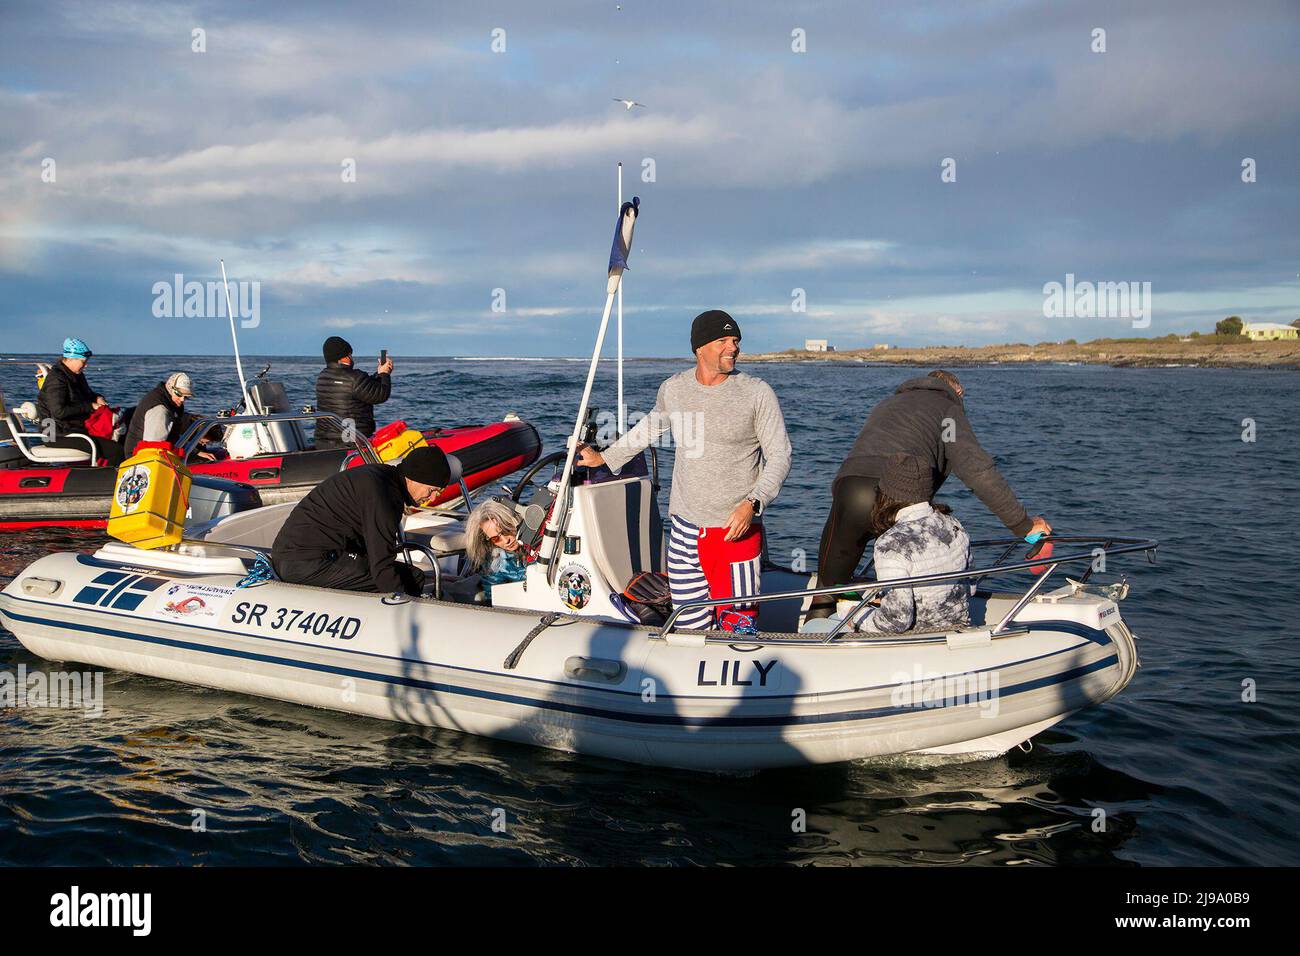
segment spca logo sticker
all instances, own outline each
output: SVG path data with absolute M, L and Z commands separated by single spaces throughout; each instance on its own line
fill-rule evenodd
M 586 607 L 590 601 L 592 588 L 590 575 L 584 567 L 575 564 L 563 567 L 558 577 L 558 594 L 565 606 L 573 610 L 580 610 Z
M 125 472 L 119 480 L 115 496 L 117 504 L 123 511 L 128 512 L 134 509 L 143 499 L 149 486 L 150 480 L 149 470 L 145 467 L 137 465 Z

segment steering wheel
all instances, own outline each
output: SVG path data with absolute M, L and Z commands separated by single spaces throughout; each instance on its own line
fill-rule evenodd
M 515 486 L 511 494 L 511 500 L 517 503 L 521 501 L 522 494 L 531 484 L 541 470 L 548 465 L 552 465 L 563 462 L 567 456 L 567 451 L 557 451 L 538 459 L 525 473 Z

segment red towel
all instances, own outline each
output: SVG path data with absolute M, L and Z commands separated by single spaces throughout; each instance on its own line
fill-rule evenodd
M 115 409 L 105 405 L 93 410 L 85 420 L 84 426 L 86 434 L 95 438 L 111 439 L 114 429 Z

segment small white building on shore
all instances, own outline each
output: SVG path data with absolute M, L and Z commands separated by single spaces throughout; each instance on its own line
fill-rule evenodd
M 827 340 L 823 339 L 806 339 L 803 350 L 811 352 L 824 352 L 832 350 Z

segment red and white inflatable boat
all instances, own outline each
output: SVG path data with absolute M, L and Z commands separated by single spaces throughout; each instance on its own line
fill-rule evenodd
M 0 532 L 42 527 L 102 528 L 106 523 L 116 472 L 114 468 L 88 466 L 89 451 L 46 448 L 17 409 L 4 409 L 0 431 Z M 263 505 L 295 501 L 306 495 L 317 483 L 351 464 L 354 448 L 314 449 L 296 422 L 227 426 L 223 441 L 230 458 L 211 462 L 191 459 L 188 465 L 194 475 L 238 481 L 255 487 Z M 511 417 L 500 422 L 423 430 L 425 441 L 460 459 L 465 483 L 472 490 L 534 463 L 541 451 L 541 440 L 534 426 Z M 287 410 L 273 407 L 284 403 L 282 392 L 274 382 L 251 387 L 250 393 L 262 387 L 279 393 L 254 398 L 268 413 Z M 438 503 L 455 498 L 460 489 L 448 489 Z

